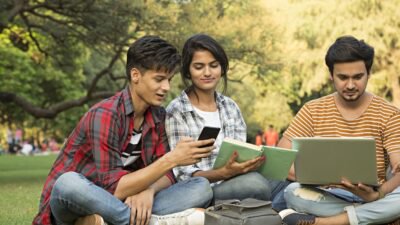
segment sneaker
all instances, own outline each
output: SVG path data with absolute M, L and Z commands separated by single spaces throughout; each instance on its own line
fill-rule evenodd
M 284 224 L 291 225 L 311 225 L 315 223 L 315 216 L 307 214 L 301 213 L 299 213 L 292 209 L 286 209 L 279 212 L 279 214 L 281 217 Z
M 102 217 L 101 216 L 96 214 L 91 214 L 93 215 L 90 215 L 78 218 L 74 225 L 107 225 L 104 221 Z
M 177 213 L 160 216 L 156 215 L 152 215 L 151 218 L 149 225 L 204 225 L 204 217 L 205 219 L 204 211 L 200 209 L 191 208 Z

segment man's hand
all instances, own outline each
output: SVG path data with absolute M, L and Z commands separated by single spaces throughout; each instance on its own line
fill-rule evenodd
M 369 202 L 375 201 L 379 199 L 379 192 L 374 190 L 372 187 L 359 183 L 356 185 L 353 184 L 348 180 L 344 178 L 343 177 L 341 184 L 342 185 L 332 185 L 335 187 L 344 189 L 349 191 L 363 199 L 364 201 Z
M 242 163 L 236 162 L 236 157 L 237 159 L 238 155 L 237 151 L 234 151 L 230 158 L 221 170 L 225 179 L 229 179 L 229 178 L 255 170 L 265 162 L 265 156 L 255 158 Z
M 154 190 L 153 190 L 149 188 L 135 195 L 129 197 L 125 200 L 125 204 L 126 204 L 131 208 L 131 212 L 130 225 L 147 225 L 149 224 L 152 212 L 152 208 L 154 197 Z
M 194 141 L 190 138 L 184 138 L 179 141 L 174 150 L 166 154 L 168 161 L 174 162 L 176 165 L 180 166 L 191 165 L 198 162 L 203 158 L 211 155 L 211 151 L 216 148 L 214 146 L 204 147 L 200 147 L 209 144 L 211 144 L 216 140 L 212 139 L 202 140 L 198 141 Z

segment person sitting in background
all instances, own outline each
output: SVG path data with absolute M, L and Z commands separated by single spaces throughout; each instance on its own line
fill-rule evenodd
M 33 145 L 29 142 L 31 141 L 25 141 L 22 143 L 22 147 L 21 152 L 23 155 L 31 155 L 33 153 L 34 149 Z
M 54 139 L 56 138 L 50 138 L 50 140 L 48 144 L 49 149 L 53 152 L 58 152 L 60 150 L 59 147 L 59 146 L 56 140 Z
M 42 152 L 47 152 L 49 150 L 48 141 L 45 137 L 45 140 L 44 138 L 40 145 L 40 148 Z
M 264 145 L 266 143 L 262 140 L 264 140 L 263 137 L 263 132 L 260 130 L 258 130 L 256 135 L 255 138 L 255 145 L 260 146 L 260 145 Z
M 275 146 L 277 145 L 279 140 L 279 136 L 278 132 L 274 129 L 273 125 L 269 125 L 268 129 L 265 131 L 264 136 L 264 140 L 267 146 Z

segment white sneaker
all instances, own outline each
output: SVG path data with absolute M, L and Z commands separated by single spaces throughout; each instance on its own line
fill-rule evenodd
M 204 225 L 204 220 L 205 216 L 204 212 L 200 209 L 191 208 L 177 213 L 170 214 L 159 216 L 154 214 L 151 216 L 150 225 Z

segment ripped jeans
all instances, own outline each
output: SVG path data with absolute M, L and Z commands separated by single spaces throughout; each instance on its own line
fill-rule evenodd
M 293 209 L 299 212 L 311 214 L 321 217 L 325 217 L 334 216 L 342 213 L 347 212 L 348 217 L 351 225 L 380 224 L 388 223 L 395 220 L 400 217 L 400 208 L 399 204 L 400 200 L 400 187 L 397 188 L 383 198 L 366 204 L 362 199 L 350 192 L 338 188 L 332 189 L 324 189 L 300 184 L 296 182 L 289 185 L 284 192 L 284 197 L 288 207 Z

